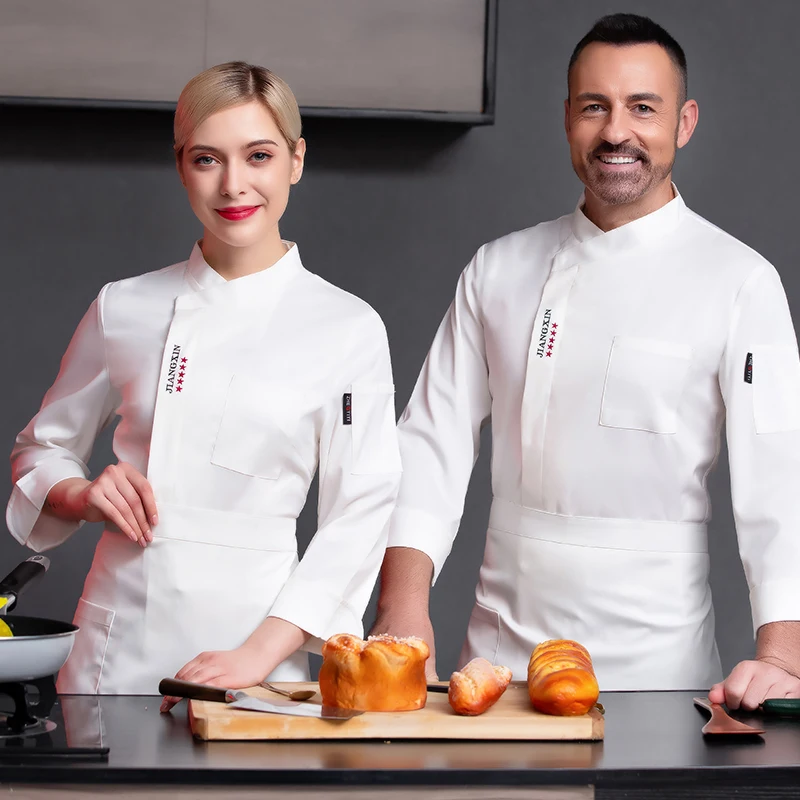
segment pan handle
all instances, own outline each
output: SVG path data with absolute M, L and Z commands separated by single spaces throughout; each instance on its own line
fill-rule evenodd
M 30 587 L 34 582 L 42 577 L 50 566 L 50 559 L 41 555 L 35 555 L 20 564 L 0 582 L 0 596 L 8 596 L 9 600 L 5 607 L 4 612 L 12 609 L 16 603 L 18 598 L 22 591 Z
M 165 678 L 160 681 L 158 690 L 161 695 L 216 702 L 227 702 L 226 697 L 227 689 L 175 679 L 171 679 Z

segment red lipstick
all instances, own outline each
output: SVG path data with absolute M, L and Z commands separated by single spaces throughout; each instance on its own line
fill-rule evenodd
M 222 218 L 232 221 L 244 220 L 256 213 L 260 206 L 238 206 L 234 207 L 229 207 L 214 209 Z

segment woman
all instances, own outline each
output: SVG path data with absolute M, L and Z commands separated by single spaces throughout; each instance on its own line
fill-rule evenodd
M 371 592 L 384 547 L 383 531 L 397 493 L 400 465 L 395 435 L 392 378 L 386 334 L 380 318 L 368 305 L 304 269 L 296 245 L 281 239 L 278 226 L 292 186 L 301 178 L 305 151 L 297 105 L 289 86 L 267 70 L 238 62 L 220 65 L 198 75 L 183 89 L 174 118 L 177 169 L 205 233 L 186 262 L 105 286 L 80 323 L 40 411 L 18 437 L 12 456 L 14 488 L 6 516 L 11 533 L 36 552 L 59 545 L 86 520 L 106 522 L 74 619 L 81 629 L 57 687 L 64 693 L 156 693 L 160 677 L 169 676 L 236 688 L 265 680 L 304 680 L 308 674 L 306 649 L 340 630 L 361 633 L 361 617 Z M 294 525 L 319 466 L 318 531 L 299 564 Z M 85 467 L 98 432 L 119 415 L 113 448 L 118 462 L 90 481 Z

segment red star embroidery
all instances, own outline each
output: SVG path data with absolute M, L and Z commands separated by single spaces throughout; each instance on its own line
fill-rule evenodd
M 179 374 L 179 377 L 182 378 L 185 376 L 185 372 L 183 371 L 182 370 Z
M 177 380 L 178 385 L 181 385 L 183 383 L 183 379 L 179 377 L 178 382 Z
M 556 323 L 553 323 L 551 327 L 552 327 L 552 331 L 554 332 L 557 330 L 557 326 L 558 327 Z
M 555 336 L 551 336 L 549 340 L 551 344 L 554 343 Z
M 183 387 L 180 385 L 179 384 L 176 388 L 177 393 L 178 392 L 181 392 Z
M 181 360 L 182 365 L 187 363 L 187 359 L 188 358 L 184 357 Z
M 552 352 L 553 351 L 549 350 L 546 353 L 547 358 L 552 356 Z

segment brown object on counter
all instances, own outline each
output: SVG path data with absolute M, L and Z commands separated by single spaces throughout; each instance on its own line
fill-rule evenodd
M 571 640 L 550 640 L 541 643 L 533 650 L 528 667 L 528 688 L 531 701 L 536 710 L 546 714 L 561 716 L 574 716 L 586 714 L 595 704 L 599 695 L 599 688 L 588 651 L 580 644 Z
M 455 672 L 451 675 L 448 694 L 449 703 L 457 714 L 472 716 L 481 714 L 497 702 L 508 686 L 512 676 L 511 670 L 503 666 L 494 666 L 485 658 L 474 658 L 460 671 Z
M 372 636 L 365 640 L 350 634 L 338 634 L 329 638 L 322 647 L 323 662 L 319 674 L 319 685 L 323 704 L 343 708 L 367 711 L 408 711 L 424 708 L 427 698 L 427 685 L 425 671 L 425 663 L 430 654 L 427 644 L 417 637 L 397 638 L 387 635 Z

